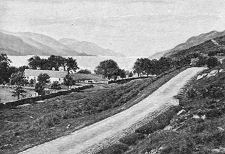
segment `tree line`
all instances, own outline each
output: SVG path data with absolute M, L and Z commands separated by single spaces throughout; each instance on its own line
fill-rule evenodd
M 50 70 L 52 70 L 54 68 L 55 70 L 59 70 L 60 67 L 63 67 L 64 71 L 68 71 L 68 75 L 69 73 L 69 71 L 73 70 L 75 71 L 79 68 L 77 64 L 76 59 L 74 59 L 71 57 L 65 58 L 61 56 L 58 56 L 52 55 L 46 59 L 45 58 L 41 58 L 38 56 L 34 56 L 28 59 L 28 66 L 32 69 Z
M 126 78 L 127 76 L 132 77 L 134 73 L 139 76 L 146 75 L 146 76 L 153 75 L 158 75 L 172 68 L 177 68 L 186 66 L 191 64 L 191 58 L 199 58 L 195 65 L 196 66 L 202 66 L 207 65 L 210 69 L 220 64 L 216 57 L 210 56 L 205 56 L 201 54 L 197 53 L 192 53 L 188 55 L 183 57 L 171 59 L 172 58 L 163 57 L 158 60 L 156 59 L 151 60 L 147 58 L 138 58 L 134 64 L 133 71 L 127 71 L 123 69 L 119 68 L 118 64 L 113 60 L 111 59 L 103 61 L 98 65 L 94 71 L 95 74 L 102 75 L 104 78 L 116 80 L 118 77 L 122 78 Z M 68 88 L 75 83 L 70 73 L 72 69 L 75 73 L 79 68 L 75 58 L 70 57 L 66 58 L 59 56 L 52 55 L 46 59 L 42 58 L 38 56 L 34 56 L 28 59 L 28 66 L 22 66 L 17 68 L 10 65 L 11 61 L 6 54 L 0 54 L 0 84 L 9 83 L 13 85 L 17 85 L 13 94 L 13 95 L 18 97 L 23 96 L 25 92 L 21 87 L 29 83 L 25 78 L 23 73 L 25 69 L 32 68 L 30 69 L 52 70 L 52 69 L 59 70 L 60 67 L 62 67 L 64 71 L 68 72 L 64 79 L 64 85 L 68 86 Z M 48 74 L 40 74 L 37 79 L 38 81 L 35 85 L 35 90 L 38 94 L 42 95 L 45 87 L 48 82 L 50 78 Z M 59 83 L 53 82 L 51 88 L 56 89 L 60 89 Z M 78 73 L 91 74 L 89 70 L 86 69 L 78 71 Z M 33 82 L 29 84 L 34 84 Z

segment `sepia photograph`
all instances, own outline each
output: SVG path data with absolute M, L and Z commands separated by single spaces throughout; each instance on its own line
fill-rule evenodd
M 225 0 L 0 0 L 0 154 L 225 154 Z

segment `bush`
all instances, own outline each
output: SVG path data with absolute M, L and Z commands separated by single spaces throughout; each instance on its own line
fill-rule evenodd
M 119 141 L 123 143 L 128 145 L 128 146 L 137 144 L 138 141 L 144 139 L 145 135 L 138 133 L 135 133 L 131 134 L 120 139 Z
M 61 89 L 60 85 L 58 81 L 54 81 L 51 86 L 51 89 L 56 89 L 57 90 Z
M 161 131 L 155 133 L 150 136 L 149 136 L 148 140 L 149 140 L 145 146 L 143 152 L 148 152 L 152 150 L 153 149 L 158 149 L 158 152 L 159 150 L 161 154 L 191 154 L 193 151 L 195 147 L 193 146 L 195 145 L 193 140 L 190 135 L 183 132 L 177 132 L 165 131 Z
M 156 120 L 152 120 L 152 121 L 146 124 L 135 130 L 136 133 L 146 134 L 150 134 L 153 133 L 153 132 L 158 130 L 164 128 L 163 126 L 165 125 L 161 124 Z
M 114 144 L 109 147 L 102 150 L 97 153 L 98 154 L 121 154 L 128 150 L 129 148 L 127 145 L 123 144 L 119 144 L 121 143 L 117 144 Z
M 195 89 L 194 88 L 190 88 L 187 92 L 187 97 L 189 98 L 193 98 L 197 96 L 197 93 Z
M 208 59 L 206 63 L 208 68 L 212 68 L 219 65 L 219 62 L 217 58 L 215 57 L 212 57 L 208 58 Z

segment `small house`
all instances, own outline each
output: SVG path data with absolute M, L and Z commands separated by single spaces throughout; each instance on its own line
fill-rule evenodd
M 29 69 L 25 69 L 24 74 L 25 78 L 30 82 L 30 80 L 38 81 L 37 80 L 39 75 L 42 74 L 48 74 L 50 77 L 50 83 L 54 83 L 52 82 L 57 81 L 60 83 L 63 83 L 64 82 L 64 78 L 67 74 L 67 71 L 62 71 L 46 70 L 37 70 Z

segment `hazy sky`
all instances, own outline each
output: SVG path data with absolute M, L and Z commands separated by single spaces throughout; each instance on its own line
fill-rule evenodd
M 9 31 L 27 31 L 40 33 L 49 35 L 57 39 L 64 38 L 74 38 L 81 41 L 90 41 L 96 43 L 101 46 L 128 55 L 138 56 L 136 55 L 148 56 L 156 52 L 169 49 L 182 42 L 194 35 L 213 30 L 225 30 L 225 0 L 0 0 L 0 28 Z

